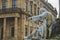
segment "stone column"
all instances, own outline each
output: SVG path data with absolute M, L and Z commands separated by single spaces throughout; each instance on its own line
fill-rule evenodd
M 24 22 L 25 18 L 24 20 L 24 14 L 21 14 L 20 17 L 20 40 L 24 40 L 24 34 L 25 28 L 24 30 L 25 27 Z
M 6 27 L 6 18 L 4 18 L 4 24 L 3 35 L 3 40 L 6 40 L 6 30 L 7 32 Z
M 30 31 L 29 20 L 28 23 L 28 35 L 30 35 Z
M 21 25 L 20 29 L 22 30 L 20 31 L 21 33 L 20 32 L 21 37 L 20 35 L 20 40 L 23 40 L 24 38 L 24 15 L 21 16 L 21 21 L 19 22 L 21 22 L 20 26 Z
M 18 23 L 17 25 L 18 21 L 17 23 L 18 19 L 19 18 L 15 17 L 15 40 L 18 40 Z

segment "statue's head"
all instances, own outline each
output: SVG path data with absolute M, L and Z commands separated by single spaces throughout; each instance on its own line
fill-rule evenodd
M 40 10 L 39 11 L 41 15 L 43 12 L 47 12 L 48 11 L 44 8 L 40 8 Z

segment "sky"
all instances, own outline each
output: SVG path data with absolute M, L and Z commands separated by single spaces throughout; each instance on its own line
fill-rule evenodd
M 52 4 L 52 6 L 56 8 L 59 15 L 59 0 L 48 0 L 48 2 Z

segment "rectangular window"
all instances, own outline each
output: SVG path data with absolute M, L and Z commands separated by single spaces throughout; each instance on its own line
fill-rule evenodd
M 12 8 L 16 8 L 16 0 L 12 0 Z
M 26 0 L 26 11 L 28 11 L 28 0 Z
M 39 6 L 38 8 L 37 12 L 38 10 L 38 16 L 39 14 Z
M 1 29 L 1 40 L 3 39 L 3 26 Z
M 32 5 L 30 5 L 30 13 L 32 13 Z
M 33 2 L 31 0 L 30 5 L 30 12 L 32 15 L 32 6 Z
M 27 33 L 28 30 L 26 26 L 25 31 L 25 36 L 27 36 L 28 32 Z
M 11 36 L 14 37 L 14 27 L 12 27 L 11 30 Z
M 34 13 L 36 16 L 36 4 L 34 4 Z
M 6 9 L 6 1 L 2 0 L 2 9 Z
M 30 35 L 32 33 L 33 29 L 32 25 L 31 27 L 30 25 Z

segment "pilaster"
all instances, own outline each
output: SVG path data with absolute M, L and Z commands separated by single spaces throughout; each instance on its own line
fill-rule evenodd
M 4 25 L 3 29 L 4 27 L 3 31 L 4 35 L 3 36 L 3 40 L 6 40 L 6 35 L 7 31 L 6 24 L 6 18 L 4 18 Z

